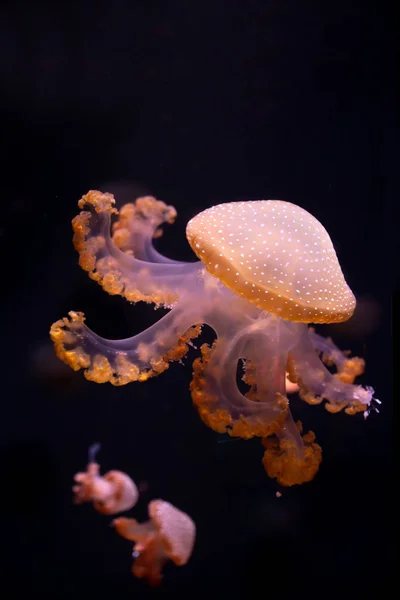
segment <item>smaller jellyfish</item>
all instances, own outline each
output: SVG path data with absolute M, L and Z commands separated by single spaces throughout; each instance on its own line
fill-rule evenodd
M 139 493 L 135 484 L 128 475 L 120 471 L 113 470 L 108 472 L 103 476 L 100 475 L 100 466 L 95 460 L 96 454 L 100 448 L 100 444 L 94 444 L 89 449 L 88 463 L 86 472 L 79 472 L 73 478 L 76 483 L 73 487 L 75 505 L 85 502 L 93 502 L 94 507 L 99 513 L 107 515 L 116 514 L 130 509 L 135 506 L 138 500 Z
M 192 519 L 186 514 L 164 500 L 158 499 L 150 502 L 148 508 L 149 520 L 140 524 L 134 519 L 121 517 L 114 520 L 113 524 L 118 534 L 128 540 L 135 542 L 133 549 L 133 555 L 135 559 L 132 569 L 132 574 L 139 578 L 143 578 L 152 586 L 160 585 L 163 576 L 162 571 L 165 564 L 170 560 L 178 566 L 183 566 L 189 561 L 194 547 L 196 528 Z

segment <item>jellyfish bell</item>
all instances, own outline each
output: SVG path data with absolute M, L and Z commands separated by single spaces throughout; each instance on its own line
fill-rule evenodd
M 193 250 L 209 272 L 235 293 L 244 297 L 261 309 L 287 320 L 308 323 L 329 323 L 345 321 L 352 316 L 356 303 L 355 298 L 344 278 L 329 234 L 317 219 L 301 207 L 281 200 L 262 200 L 225 203 L 207 209 L 189 220 L 186 231 L 187 238 Z
M 150 502 L 148 507 L 149 521 L 140 524 L 134 519 L 122 517 L 114 520 L 113 524 L 118 534 L 131 541 L 135 542 L 132 555 L 135 560 L 132 571 L 137 578 L 145 578 L 150 585 L 159 585 L 162 580 L 162 569 L 169 559 L 178 566 L 183 566 L 188 562 L 192 554 L 195 540 L 196 528 L 192 519 L 186 514 L 168 502 L 158 499 Z

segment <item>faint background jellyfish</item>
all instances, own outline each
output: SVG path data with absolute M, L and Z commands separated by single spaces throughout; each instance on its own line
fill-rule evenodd
M 149 584 L 155 586 L 160 584 L 162 580 L 162 571 L 164 566 L 169 560 L 178 566 L 183 566 L 189 561 L 194 547 L 196 528 L 194 522 L 188 515 L 166 501 L 158 499 L 150 502 L 148 508 L 149 520 L 143 523 L 139 523 L 134 519 L 122 517 L 116 519 L 112 522 L 118 533 L 126 539 L 135 542 L 133 550 L 134 563 L 132 569 L 133 574 L 139 578 L 145 578 Z
M 298 385 L 300 398 L 311 405 L 323 402 L 330 413 L 344 411 L 351 416 L 361 411 L 366 417 L 373 406 L 373 388 L 354 385 L 354 379 L 364 371 L 364 361 L 341 352 L 330 339 L 323 338 L 307 325 L 311 323 L 324 324 L 344 322 L 352 316 L 357 302 L 345 280 L 329 235 L 320 222 L 308 212 L 292 203 L 276 200 L 233 202 L 214 206 L 193 217 L 187 225 L 186 234 L 191 247 L 200 260 L 190 263 L 169 259 L 155 249 L 151 240 L 160 235 L 162 223 L 172 223 L 176 216 L 175 208 L 150 196 L 140 198 L 117 211 L 113 194 L 91 191 L 79 201 L 80 214 L 73 219 L 74 245 L 79 254 L 79 265 L 111 295 L 121 295 L 131 302 L 142 301 L 170 309 L 157 323 L 135 336 L 120 340 L 106 340 L 86 327 L 84 314 L 73 311 L 52 325 L 50 332 L 57 356 L 75 370 L 83 369 L 87 380 L 118 386 L 156 376 L 168 369 L 170 361 L 180 361 L 205 323 L 215 331 L 216 339 L 212 345 L 202 344 L 200 357 L 193 362 L 193 379 L 190 386 L 193 401 L 203 422 L 217 432 L 246 439 L 254 437 L 267 438 L 263 463 L 268 474 L 284 485 L 300 484 L 313 478 L 320 465 L 322 454 L 313 432 L 302 434 L 302 425 L 293 421 L 287 396 L 286 373 L 291 384 Z M 243 379 L 249 390 L 244 393 L 237 387 L 236 375 L 239 361 L 243 363 Z M 116 219 L 110 236 L 111 216 Z M 331 373 L 325 365 L 336 368 L 336 373 Z
M 100 475 L 100 466 L 95 459 L 96 455 L 100 448 L 100 444 L 93 444 L 89 449 L 88 463 L 86 471 L 77 473 L 74 477 L 76 483 L 73 487 L 75 505 L 87 502 L 93 502 L 94 508 L 99 512 L 106 515 L 116 514 L 131 509 L 138 501 L 139 493 L 135 484 L 127 474 L 120 471 L 113 470 L 108 472 L 103 476 Z

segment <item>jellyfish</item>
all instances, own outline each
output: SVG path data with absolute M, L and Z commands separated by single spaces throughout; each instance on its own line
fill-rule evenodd
M 266 448 L 263 461 L 267 473 L 286 486 L 312 480 L 318 470 L 322 454 L 313 432 L 303 434 L 301 424 L 294 421 L 289 406 L 286 375 L 304 401 L 310 404 L 324 403 L 329 413 L 368 414 L 375 403 L 373 388 L 354 384 L 354 379 L 364 371 L 364 360 L 342 353 L 332 341 L 317 334 L 311 324 L 344 322 L 352 316 L 357 301 L 345 280 L 329 235 L 321 223 L 303 208 L 281 200 L 231 202 L 214 206 L 193 217 L 186 227 L 187 240 L 199 260 L 191 263 L 172 260 L 159 253 L 153 245 L 153 239 L 161 236 L 163 223 L 172 223 L 177 215 L 175 209 L 152 197 L 143 197 L 117 211 L 113 195 L 92 190 L 79 201 L 80 214 L 73 219 L 74 245 L 79 254 L 79 265 L 111 295 L 121 295 L 131 302 L 142 301 L 169 309 L 168 313 L 146 330 L 130 338 L 119 340 L 105 340 L 87 327 L 83 313 L 74 311 L 52 325 L 50 332 L 57 356 L 76 370 L 82 369 L 87 380 L 119 386 L 135 381 L 142 382 L 165 371 L 171 362 L 182 359 L 205 323 L 216 335 L 213 345 L 201 344 L 199 357 L 193 362 L 193 377 L 190 387 L 193 402 L 203 422 L 215 431 L 246 439 L 258 436 Z M 237 366 L 242 366 L 245 393 L 238 388 Z
M 73 487 L 75 505 L 85 502 L 93 502 L 94 507 L 99 513 L 107 515 L 115 514 L 129 510 L 137 504 L 139 494 L 137 487 L 130 477 L 125 473 L 115 470 L 107 472 L 104 476 L 100 476 L 100 467 L 94 458 L 100 448 L 100 444 L 94 444 L 89 449 L 89 458 L 86 472 L 79 472 L 73 477 L 76 483 Z
M 185 513 L 166 501 L 158 499 L 150 502 L 148 507 L 149 521 L 140 524 L 134 519 L 122 517 L 115 519 L 112 523 L 119 534 L 126 539 L 135 542 L 133 549 L 133 557 L 135 558 L 132 569 L 133 574 L 139 578 L 145 578 L 150 585 L 155 586 L 160 584 L 162 580 L 162 569 L 169 559 L 178 566 L 186 565 L 191 556 L 195 540 L 196 529 L 193 520 Z

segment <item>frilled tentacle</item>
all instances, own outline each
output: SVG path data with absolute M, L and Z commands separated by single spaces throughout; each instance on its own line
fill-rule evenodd
M 290 359 L 288 363 L 289 376 L 291 380 L 297 382 L 300 389 L 299 393 L 301 398 L 311 404 L 318 404 L 327 399 L 325 407 L 330 413 L 335 413 L 344 409 L 347 414 L 353 415 L 359 412 L 368 412 L 371 402 L 375 400 L 373 396 L 374 388 L 354 385 L 349 382 L 354 380 L 355 376 L 361 373 L 363 368 L 363 361 L 357 358 L 349 359 L 345 354 L 340 352 L 330 340 L 324 340 L 311 330 L 304 333 L 297 344 L 290 350 Z M 338 368 L 338 373 L 332 375 L 318 356 L 321 351 L 324 355 L 323 360 L 329 364 L 336 364 Z
M 56 355 L 74 370 L 84 369 L 84 374 L 87 379 L 99 383 L 109 382 L 117 386 L 136 381 L 144 381 L 151 377 L 158 375 L 167 369 L 170 361 L 182 359 L 187 354 L 189 341 L 200 334 L 200 325 L 191 326 L 196 322 L 193 314 L 186 313 L 177 306 L 154 325 L 138 335 L 123 340 L 107 340 L 97 335 L 84 324 L 85 317 L 82 313 L 70 312 L 68 318 L 61 319 L 53 324 L 50 331 L 51 338 L 54 343 Z
M 311 431 L 302 436 L 302 428 L 300 423 L 295 423 L 289 409 L 282 425 L 278 430 L 270 432 L 274 435 L 263 438 L 263 444 L 266 449 L 263 458 L 263 464 L 269 476 L 277 479 L 281 485 L 289 486 L 306 482 L 312 480 L 317 472 L 322 458 L 322 451 L 319 445 L 315 443 L 315 434 Z M 252 387 L 249 393 L 262 401 L 269 398 L 272 390 L 283 396 L 287 387 L 285 374 L 288 356 L 287 350 L 291 347 L 293 339 L 290 328 L 279 322 L 272 322 L 266 332 L 268 336 L 262 335 L 259 340 L 255 335 L 255 343 L 250 345 L 250 354 L 253 358 L 247 366 L 245 379 Z
M 322 449 L 315 441 L 315 435 L 311 430 L 302 436 L 302 426 L 300 422 L 295 424 L 290 412 L 283 427 L 274 436 L 263 439 L 263 444 L 265 448 L 265 452 L 262 461 L 265 469 L 269 477 L 277 479 L 278 483 L 284 486 L 298 485 L 312 480 L 318 471 L 322 458 Z
M 188 264 L 181 261 L 176 261 L 168 258 L 159 253 L 153 246 L 152 240 L 161 237 L 163 232 L 161 225 L 165 223 L 172 224 L 175 220 L 177 214 L 175 208 L 150 196 L 136 198 L 135 203 L 128 203 L 121 207 L 118 218 L 112 225 L 112 229 L 113 233 L 112 238 L 117 247 L 126 253 L 131 255 L 140 260 L 150 262 L 161 263 L 167 265 L 183 265 Z
M 175 216 L 175 209 L 151 198 L 138 199 L 138 203 L 123 209 L 121 219 L 115 223 L 113 239 L 110 237 L 111 215 L 118 215 L 113 195 L 96 191 L 90 191 L 77 203 L 82 212 L 73 219 L 74 245 L 80 256 L 79 261 L 80 266 L 111 295 L 120 295 L 133 302 L 143 301 L 160 305 L 171 306 L 177 301 L 184 288 L 184 283 L 188 276 L 195 273 L 199 270 L 201 263 L 180 263 L 164 259 L 152 246 L 152 239 L 160 231 L 160 225 L 164 222 L 172 222 Z
M 285 395 L 285 371 L 284 364 L 280 374 L 274 365 L 270 365 L 269 389 L 261 386 L 251 385 L 248 372 L 247 382 L 252 386 L 245 396 L 238 389 L 236 379 L 237 364 L 239 359 L 245 358 L 253 352 L 247 348 L 254 346 L 257 342 L 250 329 L 239 334 L 228 343 L 224 338 L 219 338 L 212 347 L 204 344 L 201 349 L 203 355 L 194 362 L 194 373 L 191 385 L 192 399 L 203 421 L 214 430 L 220 432 L 226 432 L 233 436 L 248 438 L 255 436 L 264 437 L 272 434 L 279 430 L 284 423 L 288 410 L 288 401 Z
M 352 384 L 357 376 L 364 374 L 365 364 L 364 359 L 357 357 L 349 357 L 350 352 L 342 351 L 336 346 L 331 338 L 326 338 L 315 333 L 314 329 L 310 328 L 309 331 L 309 337 L 317 352 L 321 353 L 321 360 L 328 366 L 336 365 L 337 372 L 334 376 L 341 381 L 345 383 Z

